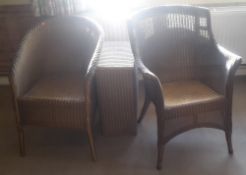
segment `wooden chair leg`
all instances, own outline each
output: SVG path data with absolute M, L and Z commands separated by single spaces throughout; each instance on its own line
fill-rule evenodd
M 228 152 L 231 156 L 233 153 L 232 138 L 232 119 L 231 110 L 227 110 L 229 111 L 226 111 L 227 121 L 226 119 L 227 124 L 225 132 L 225 134 L 228 150 Z M 227 109 L 232 109 L 228 107 Z
M 225 133 L 227 144 L 229 154 L 232 155 L 233 153 L 232 139 L 231 134 L 232 136 L 231 132 L 226 131 Z
M 162 144 L 158 144 L 158 148 L 157 163 L 157 169 L 160 170 L 162 169 L 162 165 L 164 150 L 164 145 Z
M 137 122 L 140 123 L 141 123 L 142 119 L 144 118 L 145 114 L 146 113 L 150 103 L 150 100 L 147 98 L 145 98 L 144 104 L 142 109 L 141 112 L 141 113 Z
M 87 130 L 88 138 L 90 146 L 90 149 L 93 162 L 94 161 L 96 161 L 96 154 L 94 140 L 91 127 L 90 126 Z
M 164 115 L 164 111 L 163 104 L 158 102 L 159 101 L 155 102 L 154 103 L 155 107 L 157 116 L 157 133 L 158 137 L 157 135 L 158 140 L 157 145 L 158 149 L 157 160 L 157 169 L 160 170 L 162 169 L 162 165 L 164 150 L 165 143 L 163 139 L 164 133 L 164 125 L 163 121 Z
M 22 127 L 18 127 L 17 129 L 19 142 L 20 155 L 23 156 L 25 156 L 26 153 L 25 148 L 24 133 L 24 131 Z

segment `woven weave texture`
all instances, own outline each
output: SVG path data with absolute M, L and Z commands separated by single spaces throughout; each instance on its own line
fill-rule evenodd
M 190 129 L 200 127 L 209 127 L 221 129 L 225 131 L 228 144 L 228 149 L 231 154 L 232 152 L 231 135 L 232 131 L 231 114 L 233 78 L 235 72 L 240 63 L 241 58 L 218 45 L 214 39 L 211 27 L 210 14 L 208 9 L 189 6 L 161 6 L 140 11 L 133 15 L 128 25 L 132 49 L 134 53 L 136 64 L 139 69 L 143 74 L 146 94 L 145 104 L 140 117 L 140 122 L 143 117 L 150 102 L 154 103 L 156 109 L 158 125 L 158 161 L 157 168 L 161 168 L 161 164 L 163 151 L 163 145 L 167 143 L 170 139 L 179 134 Z
M 60 127 L 80 129 L 86 130 L 88 134 L 93 158 L 95 160 L 95 152 L 94 148 L 91 128 L 93 124 L 96 107 L 95 79 L 94 74 L 102 43 L 102 32 L 100 27 L 90 19 L 78 17 L 67 17 L 55 17 L 43 22 L 29 32 L 22 44 L 17 57 L 13 65 L 10 80 L 13 91 L 13 95 L 15 103 L 17 125 L 19 136 L 21 153 L 24 154 L 24 142 L 23 127 L 26 125 L 31 125 L 49 127 Z
M 100 105 L 100 115 L 101 115 L 103 131 L 104 135 L 114 136 L 125 135 L 136 135 L 136 121 L 137 117 L 136 96 L 136 78 L 134 67 L 134 61 L 129 42 L 120 41 L 118 42 L 110 41 L 104 43 L 101 54 L 96 73 L 97 82 L 98 98 Z

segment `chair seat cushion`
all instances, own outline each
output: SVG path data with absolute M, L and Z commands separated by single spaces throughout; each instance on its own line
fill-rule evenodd
M 36 82 L 32 88 L 25 94 L 23 98 L 27 100 L 33 100 L 31 99 L 40 100 L 46 100 L 69 101 L 80 102 L 84 101 L 83 88 L 82 80 L 82 76 L 76 75 L 56 75 L 45 78 L 43 78 Z
M 168 110 L 173 110 L 178 108 L 192 106 L 203 105 L 203 107 L 205 107 L 204 105 L 212 104 L 212 107 L 214 103 L 220 103 L 224 101 L 224 97 L 213 90 L 204 84 L 199 81 L 191 80 L 187 81 L 181 81 L 166 83 L 162 83 L 164 98 L 165 109 Z
M 40 79 L 34 85 L 23 97 L 18 98 L 19 109 L 20 109 L 22 115 L 24 115 L 20 117 L 23 119 L 24 124 L 32 124 L 48 126 L 69 127 L 82 127 L 84 123 L 83 118 L 85 116 L 84 107 L 84 101 L 85 99 L 83 93 L 83 81 L 82 76 L 78 75 L 55 75 Z

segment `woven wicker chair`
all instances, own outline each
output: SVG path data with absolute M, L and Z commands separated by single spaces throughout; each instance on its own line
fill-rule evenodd
M 55 17 L 41 23 L 26 36 L 19 51 L 17 58 L 14 62 L 10 77 L 10 81 L 12 86 L 14 101 L 14 105 L 16 113 L 16 119 L 19 138 L 20 150 L 21 155 L 25 155 L 24 138 L 23 126 L 30 125 L 48 127 L 60 127 L 86 130 L 88 134 L 92 158 L 96 159 L 92 130 L 94 122 L 94 116 L 96 105 L 94 90 L 95 92 L 95 83 L 94 74 L 96 65 L 100 52 L 103 36 L 101 28 L 95 23 L 87 18 L 75 17 Z
M 139 122 L 141 121 L 151 101 L 156 109 L 158 128 L 158 153 L 157 168 L 161 169 L 164 147 L 167 142 L 177 135 L 191 129 L 201 127 L 208 127 L 221 129 L 225 132 L 229 153 L 232 154 L 233 150 L 231 141 L 232 125 L 232 103 L 233 81 L 234 74 L 240 63 L 241 58 L 218 45 L 213 37 L 211 29 L 210 14 L 208 9 L 189 6 L 161 6 L 140 11 L 133 15 L 128 22 L 128 27 L 131 44 L 134 54 L 137 68 L 142 72 L 146 94 L 144 105 L 140 115 Z

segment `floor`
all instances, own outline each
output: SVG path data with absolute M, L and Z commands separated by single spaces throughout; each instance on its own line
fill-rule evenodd
M 130 137 L 108 138 L 97 134 L 96 139 L 96 143 L 98 162 L 92 162 L 90 158 L 89 147 L 87 140 L 84 134 L 77 131 L 58 129 L 26 128 L 26 139 L 27 153 L 26 157 L 20 157 L 18 151 L 18 143 L 10 95 L 10 91 L 7 86 L 0 88 L 0 175 L 24 175 L 29 174 L 42 175 L 57 174 L 61 175 L 94 174 L 134 175 L 138 174 L 145 175 L 156 175 L 160 174 L 173 175 L 237 175 L 246 175 L 246 93 L 243 92 L 246 88 L 246 78 L 238 78 L 235 82 L 235 89 L 233 107 L 233 133 L 234 155 L 229 157 L 223 132 L 215 129 L 196 129 L 185 133 L 175 138 L 166 146 L 163 165 L 163 169 L 160 171 L 155 170 L 156 158 L 156 121 L 154 115 L 153 108 L 148 111 L 148 115 L 138 127 L 138 135 Z

